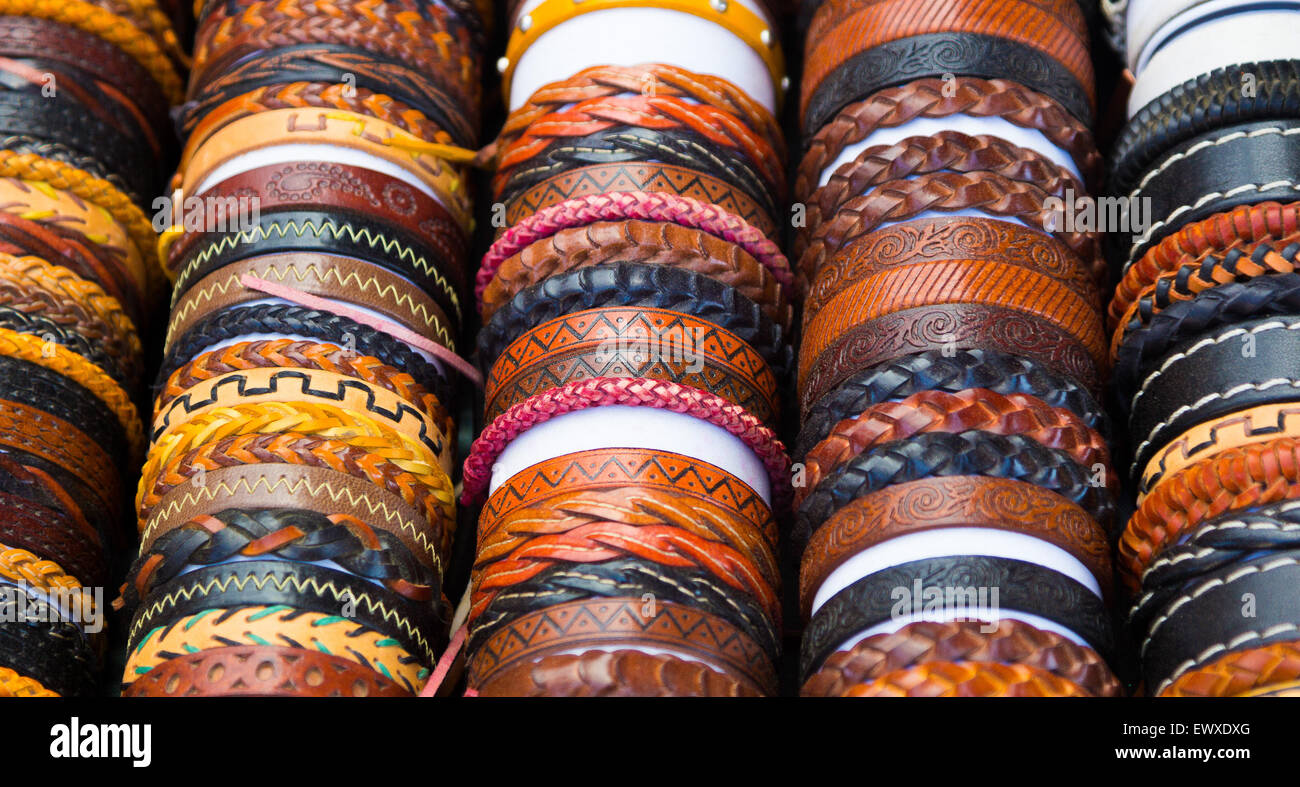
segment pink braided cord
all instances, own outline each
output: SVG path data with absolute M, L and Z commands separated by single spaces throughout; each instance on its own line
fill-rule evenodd
M 742 218 L 715 205 L 679 195 L 630 191 L 577 197 L 543 209 L 507 229 L 492 245 L 484 256 L 476 277 L 475 294 L 481 308 L 483 293 L 503 262 L 535 242 L 552 236 L 562 230 L 603 221 L 634 220 L 669 222 L 700 230 L 742 247 L 768 269 L 781 286 L 788 289 L 793 286 L 793 278 L 788 260 L 773 241 Z
M 719 426 L 743 441 L 763 462 L 769 473 L 774 504 L 784 506 L 792 495 L 789 472 L 790 462 L 784 446 L 773 431 L 743 408 L 713 394 L 673 382 L 643 378 L 589 378 L 545 391 L 516 404 L 492 421 L 474 442 L 464 463 L 462 503 L 471 505 L 485 498 L 491 479 L 493 466 L 506 446 L 523 432 L 554 417 L 594 407 L 615 405 L 651 407 L 689 415 Z

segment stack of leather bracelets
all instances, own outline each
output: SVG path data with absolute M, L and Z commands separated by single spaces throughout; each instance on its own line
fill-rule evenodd
M 95 694 L 106 643 L 104 591 L 114 563 L 128 548 L 125 499 L 143 448 L 143 429 L 133 400 L 142 391 L 144 371 L 140 335 L 163 288 L 147 208 L 175 151 L 168 118 L 169 104 L 179 100 L 185 58 L 175 32 L 184 13 L 175 3 L 62 0 L 54 3 L 0 1 L 0 199 L 0 697 Z
M 1100 395 L 1109 364 L 1101 307 L 1104 262 L 1095 232 L 1072 221 L 1073 210 L 1097 183 L 1100 159 L 1089 129 L 1096 105 L 1086 24 L 1076 0 L 822 0 L 809 23 L 799 116 L 807 142 L 794 190 L 807 218 L 795 241 L 798 277 L 805 288 L 798 368 L 799 433 L 796 444 L 795 513 L 790 547 L 800 559 L 799 600 L 808 621 L 799 664 L 803 695 L 824 696 L 1115 696 L 1121 687 L 1112 671 L 1116 643 L 1107 607 L 1112 592 L 1111 543 L 1115 493 Z
M 1127 591 L 1136 594 L 1129 616 L 1148 694 L 1164 696 L 1214 696 L 1295 693 L 1300 676 L 1300 600 L 1297 596 L 1300 477 L 1300 344 L 1300 270 L 1300 143 L 1300 4 L 1129 0 L 1126 21 L 1127 64 L 1134 74 L 1128 124 L 1119 137 L 1111 164 L 1109 190 L 1123 201 L 1131 221 L 1112 251 L 1119 282 L 1109 308 L 1116 398 L 1132 443 L 1122 466 L 1133 483 L 1137 507 L 1118 543 L 1118 570 Z
M 752 0 L 691 0 L 657 3 L 596 0 L 525 0 L 512 10 L 508 54 L 499 62 L 511 111 L 498 141 L 493 190 L 499 231 L 478 272 L 477 291 L 484 326 L 477 346 L 485 381 L 485 428 L 465 462 L 463 503 L 484 501 L 469 592 L 467 655 L 468 690 L 481 695 L 774 695 L 781 626 L 776 516 L 790 497 L 789 461 L 775 433 L 790 357 L 792 270 L 776 244 L 785 195 L 783 139 L 774 118 L 785 75 L 770 10 Z
M 455 524 L 453 399 L 467 363 L 456 355 L 469 290 L 467 244 L 472 227 L 464 164 L 477 140 L 481 51 L 488 15 L 471 0 L 212 0 L 199 9 L 189 93 L 177 116 L 185 140 L 172 188 L 174 212 L 159 244 L 173 290 L 147 454 L 136 500 L 140 547 L 117 602 L 132 611 L 123 689 L 126 696 L 288 695 L 301 696 L 411 696 L 422 688 L 445 643 L 451 613 L 441 585 Z

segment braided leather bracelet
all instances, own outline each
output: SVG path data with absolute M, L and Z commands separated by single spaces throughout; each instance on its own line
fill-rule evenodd
M 764 692 L 742 675 L 735 674 L 716 663 L 706 664 L 695 659 L 687 660 L 664 654 L 649 654 L 633 650 L 590 651 L 577 655 L 564 654 L 544 657 L 500 670 L 477 688 L 478 695 L 485 697 L 593 697 L 764 697 Z
M 1019 664 L 934 662 L 886 674 L 872 682 L 848 687 L 842 696 L 853 697 L 1074 697 L 1089 696 L 1083 688 L 1042 668 Z
M 44 341 L 63 346 L 95 365 L 120 382 L 125 382 L 125 375 L 116 359 L 106 353 L 102 345 L 93 344 L 91 340 L 68 327 L 54 322 L 39 314 L 30 314 L 20 310 L 13 305 L 7 304 L 0 307 L 0 327 L 27 335 L 40 336 Z M 13 293 L 12 289 L 0 284 L 0 300 L 11 294 L 21 297 L 27 292 Z
M 0 668 L 0 697 L 59 697 L 58 693 L 45 688 L 40 682 L 28 677 L 20 675 L 7 668 Z
M 124 228 L 111 216 L 98 207 L 67 191 L 51 188 L 45 183 L 16 178 L 2 178 L 0 182 L 0 199 L 4 212 L 20 216 L 44 216 L 57 222 L 71 233 L 98 248 L 106 255 L 142 277 L 144 268 L 138 252 Z
M 790 497 L 789 460 L 774 432 L 741 408 L 717 396 L 670 382 L 635 378 L 593 378 L 563 386 L 535 396 L 514 406 L 492 422 L 475 441 L 464 464 L 462 500 L 467 506 L 485 497 L 495 461 L 507 444 L 524 431 L 559 415 L 592 407 L 609 405 L 646 406 L 690 415 L 718 426 L 745 442 L 768 469 L 776 508 Z
M 0 667 L 32 679 L 61 696 L 92 696 L 96 686 L 97 659 L 77 626 L 62 622 L 44 623 L 20 622 L 18 605 L 26 606 L 29 600 L 21 594 L 4 594 L 0 599 L 0 617 L 9 622 L 0 627 Z
M 122 478 L 112 458 L 99 446 L 74 425 L 34 407 L 0 399 L 0 445 L 39 455 L 57 464 L 76 476 L 84 479 L 100 496 L 108 510 L 120 511 L 120 496 L 122 489 Z
M 190 653 L 198 653 L 218 648 L 250 645 L 284 647 L 336 655 L 369 668 L 416 694 L 430 673 L 392 637 L 340 616 L 306 611 L 283 606 L 252 606 L 226 609 L 213 609 L 175 619 L 148 631 L 128 653 L 122 682 L 127 686 L 169 660 Z
M 1095 650 L 1078 645 L 1057 633 L 1042 630 L 1013 619 L 1003 619 L 991 631 L 987 623 L 971 621 L 941 623 L 924 621 L 910 623 L 896 632 L 868 637 L 849 649 L 831 654 L 819 670 L 805 682 L 801 690 L 801 696 L 841 696 L 855 684 L 870 683 L 896 671 L 938 662 L 1020 665 L 1041 669 L 1077 685 L 1091 696 L 1113 697 L 1122 695 L 1122 686 Z
M 556 274 L 615 261 L 628 263 L 661 265 L 690 270 L 710 277 L 732 288 L 761 306 L 768 317 L 789 332 L 792 316 L 788 291 L 748 252 L 741 247 L 703 231 L 670 223 L 633 221 L 603 222 L 564 229 L 549 237 L 535 242 L 502 262 L 483 291 L 480 300 L 480 314 L 486 322 L 502 306 L 522 290 Z
M 512 406 L 542 392 L 584 379 L 626 377 L 665 380 L 714 394 L 751 412 L 764 423 L 773 424 L 779 411 L 778 384 L 765 360 L 741 339 L 723 328 L 685 314 L 658 309 L 614 308 L 577 312 L 543 323 L 520 336 L 505 349 L 492 366 L 484 385 L 485 421 L 489 423 Z
M 205 650 L 169 659 L 138 678 L 122 694 L 126 697 L 290 696 L 295 697 L 410 697 L 410 692 L 374 670 L 339 656 L 302 649 L 281 648 L 272 646 L 238 646 Z
M 1300 642 L 1278 642 L 1262 647 L 1227 653 L 1207 664 L 1187 670 L 1160 692 L 1160 697 L 1217 697 L 1238 696 L 1260 690 L 1292 685 L 1300 676 Z
M 1110 465 L 1110 456 L 1104 439 L 1071 410 L 1050 406 L 1035 397 L 1018 394 L 1003 395 L 989 390 L 976 388 L 954 393 L 939 391 L 920 391 L 902 400 L 876 403 L 856 416 L 837 423 L 826 437 L 809 451 L 804 458 L 804 484 L 795 490 L 794 503 L 796 508 L 818 483 L 849 460 L 880 444 L 928 432 L 960 432 L 976 430 L 998 434 L 1021 434 L 1049 447 L 1068 451 L 1082 466 Z M 1107 486 L 1117 486 L 1117 479 L 1112 470 L 1107 472 Z

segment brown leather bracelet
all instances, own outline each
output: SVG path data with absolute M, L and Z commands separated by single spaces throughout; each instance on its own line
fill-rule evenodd
M 232 646 L 179 655 L 165 661 L 134 680 L 123 693 L 123 697 L 218 697 L 241 696 L 276 697 L 409 697 L 413 695 L 395 682 L 375 670 L 345 658 L 309 649 L 268 646 Z
M 99 496 L 107 510 L 121 512 L 122 479 L 113 459 L 97 444 L 72 424 L 36 408 L 0 399 L 0 445 L 27 452 L 48 460 L 84 480 Z
M 888 42 L 931 33 L 955 32 L 985 35 L 1008 40 L 1033 47 L 1062 64 L 1088 92 L 1090 100 L 1095 104 L 1093 89 L 1094 78 L 1087 36 L 1077 31 L 1081 15 L 1076 5 L 1068 23 L 1063 16 L 1065 2 L 1057 2 L 1050 11 L 1037 2 L 1019 2 L 1015 0 L 968 0 L 959 4 L 946 0 L 824 0 L 809 26 L 801 92 L 800 119 L 819 85 L 840 66 L 858 54 Z
M 259 211 L 326 209 L 381 218 L 408 232 L 438 254 L 444 269 L 462 291 L 466 290 L 468 280 L 465 268 L 469 241 L 455 219 L 440 202 L 396 177 L 372 169 L 321 161 L 296 161 L 256 168 L 231 177 L 213 186 L 200 196 L 207 208 L 204 219 L 216 227 L 238 227 L 242 205 L 256 204 Z M 165 262 L 171 271 L 176 272 L 189 252 L 206 238 L 203 232 L 187 232 L 171 248 Z
M 7 177 L 0 179 L 0 211 L 22 216 L 45 215 L 50 221 L 56 221 L 65 230 L 77 233 L 79 237 L 103 250 L 105 254 L 127 266 L 139 280 L 144 281 L 144 264 L 138 249 L 124 226 L 103 209 L 69 191 L 53 188 L 46 183 Z
M 422 514 L 400 496 L 371 482 L 328 467 L 297 465 L 248 464 L 219 467 L 194 476 L 171 489 L 151 512 L 150 518 L 141 534 L 141 552 L 147 551 L 157 538 L 182 526 L 196 517 L 215 514 L 227 509 L 295 508 L 352 516 L 398 537 L 417 560 L 442 576 L 442 560 L 434 544 L 429 541 Z
M 74 520 L 72 516 L 58 509 L 40 504 L 8 491 L 2 491 L 0 495 L 0 541 L 56 561 L 86 586 L 101 585 L 108 580 L 105 562 L 105 548 L 98 534 L 85 532 Z
M 938 171 L 907 179 L 887 181 L 865 194 L 848 200 L 810 235 L 808 244 L 797 263 L 797 270 L 810 281 L 824 262 L 850 241 L 872 231 L 883 223 L 910 219 L 930 211 L 948 212 L 973 209 L 989 215 L 1016 218 L 1031 226 L 1054 229 L 1050 232 L 1089 264 L 1098 282 L 1102 281 L 1107 267 L 1095 232 L 1067 231 L 1057 212 L 1047 207 L 1051 195 L 1035 184 L 1006 178 L 995 173 L 982 171 L 966 173 Z
M 685 269 L 708 276 L 738 291 L 761 306 L 772 320 L 788 329 L 793 317 L 788 295 L 764 265 L 740 246 L 701 230 L 666 222 L 629 220 L 601 222 L 563 229 L 528 246 L 503 262 L 484 291 L 480 312 L 485 322 L 518 292 L 551 276 L 577 269 L 614 261 L 664 265 Z
M 779 237 L 779 229 L 773 216 L 755 200 L 743 191 L 716 177 L 689 167 L 653 162 L 625 162 L 568 168 L 521 191 L 506 202 L 502 228 L 514 225 L 543 209 L 559 204 L 569 199 L 600 194 L 637 191 L 666 193 L 716 205 L 742 218 L 770 238 Z
M 994 260 L 1044 274 L 1069 287 L 1091 303 L 1100 303 L 1099 289 L 1088 266 L 1058 240 L 1040 231 L 1014 223 L 981 217 L 947 216 L 914 219 L 875 230 L 848 243 L 823 264 L 808 290 L 803 305 L 804 327 L 840 292 L 874 274 L 912 264 L 950 260 Z
M 1295 683 L 1300 677 L 1300 642 L 1280 642 L 1257 648 L 1227 653 L 1207 664 L 1185 671 L 1160 693 L 1160 697 L 1217 697 L 1238 696 Z
M 825 185 L 819 186 L 808 201 L 804 227 L 796 236 L 793 249 L 797 259 L 802 254 L 809 238 L 824 220 L 835 215 L 850 199 L 886 182 L 939 171 L 970 172 L 989 171 L 1009 179 L 1036 184 L 1045 191 L 1064 200 L 1087 195 L 1085 185 L 1072 173 L 1036 151 L 1019 147 L 997 137 L 985 135 L 969 136 L 957 131 L 944 131 L 932 136 L 913 136 L 892 145 L 871 146 L 860 152 L 853 160 L 837 168 Z
M 1023 665 L 1009 665 L 985 662 L 932 662 L 888 673 L 869 683 L 861 683 L 845 688 L 840 696 L 851 697 L 1081 697 L 1089 695 L 1083 688 L 1042 668 Z
M 815 402 L 854 373 L 899 356 L 935 350 L 950 353 L 965 349 L 989 349 L 1027 357 L 1072 378 L 1095 394 L 1100 390 L 1102 375 L 1093 357 L 1078 340 L 1051 323 L 1029 314 L 979 303 L 952 303 L 910 309 L 885 316 L 860 325 L 831 344 L 812 365 L 799 390 L 800 413 L 804 416 Z
M 868 637 L 852 647 L 829 656 L 820 669 L 803 684 L 801 695 L 807 697 L 837 697 L 854 684 L 870 682 L 898 670 L 935 662 L 995 663 L 1037 667 L 1077 685 L 1094 697 L 1122 696 L 1122 685 L 1094 649 L 1078 645 L 1057 633 L 1042 630 L 1013 619 L 1002 619 L 992 628 L 982 621 L 938 622 L 921 621 L 909 624 L 895 632 Z
M 543 323 L 521 334 L 497 357 L 484 383 L 484 421 L 489 423 L 512 406 L 542 391 L 589 377 L 638 377 L 669 380 L 713 393 L 744 408 L 772 426 L 779 416 L 778 382 L 763 357 L 744 340 L 714 323 L 670 310 L 637 307 L 594 309 L 574 312 Z
M 1089 187 L 1095 187 L 1101 172 L 1102 159 L 1090 130 L 1055 101 L 1010 80 L 989 80 L 958 76 L 955 80 L 924 79 L 880 91 L 863 101 L 848 106 L 809 140 L 805 154 L 799 165 L 794 190 L 796 199 L 806 202 L 816 188 L 823 169 L 832 163 L 846 147 L 861 141 L 878 128 L 900 126 L 918 118 L 939 118 L 962 114 L 978 117 L 996 117 L 1022 127 L 1039 131 L 1052 142 L 1070 153 Z
M 573 492 L 631 488 L 660 489 L 697 497 L 709 504 L 722 507 L 747 521 L 745 527 L 760 534 L 773 551 L 777 546 L 777 524 L 770 507 L 754 490 L 738 478 L 715 466 L 687 456 L 659 450 L 618 448 L 587 450 L 548 459 L 510 477 L 495 490 L 484 505 L 479 520 L 480 538 L 492 535 L 492 524 L 503 520 L 524 506 L 543 506 L 556 495 Z
M 1107 341 L 1098 307 L 1050 277 L 996 261 L 950 261 L 920 263 L 875 274 L 843 290 L 806 325 L 800 349 L 798 369 L 800 385 L 825 351 L 855 329 L 883 316 L 914 308 L 953 303 L 975 303 L 1015 310 L 1050 322 L 1077 339 L 1101 369 L 1108 366 Z
M 665 654 L 648 654 L 633 650 L 615 650 L 546 656 L 498 671 L 477 689 L 479 697 L 750 697 L 764 696 L 764 692 L 744 676 L 732 673 L 721 665 L 710 665 Z
M 224 266 L 195 283 L 173 306 L 166 336 L 167 347 L 185 334 L 203 317 L 234 306 L 267 298 L 266 293 L 244 287 L 241 279 L 247 275 L 290 286 L 309 294 L 371 309 L 455 352 L 452 323 L 436 302 L 408 280 L 377 265 L 354 258 L 308 252 L 293 252 L 254 257 Z
M 1107 465 L 1107 486 L 1118 488 L 1118 478 L 1110 467 L 1110 455 L 1105 440 L 1080 417 L 1068 409 L 1050 406 L 1037 397 L 1021 394 L 1005 395 L 977 387 L 954 393 L 933 390 L 917 392 L 899 401 L 880 402 L 832 427 L 828 435 L 807 453 L 804 460 L 804 484 L 795 491 L 796 508 L 817 484 L 855 456 L 868 450 L 873 446 L 929 431 L 960 432 L 977 430 L 1003 434 L 1022 434 L 1050 447 L 1067 451 L 1082 465 L 1091 468 L 1098 464 Z
M 806 619 L 810 615 L 815 594 L 832 572 L 855 554 L 901 535 L 951 527 L 980 527 L 1027 534 L 1057 546 L 1078 559 L 1098 581 L 1102 588 L 1110 588 L 1113 575 L 1108 538 L 1103 528 L 1080 507 L 1054 492 L 1025 482 L 992 477 L 956 476 L 918 479 L 886 488 L 849 502 L 814 532 L 802 556 L 799 580 L 800 605 Z
M 467 655 L 467 681 L 472 689 L 483 685 L 501 671 L 557 651 L 584 648 L 645 646 L 666 648 L 703 659 L 747 677 L 765 693 L 775 694 L 776 674 L 768 655 L 748 634 L 716 616 L 689 607 L 666 602 L 648 602 L 639 598 L 597 598 L 558 604 L 511 619 L 492 632 L 481 647 Z

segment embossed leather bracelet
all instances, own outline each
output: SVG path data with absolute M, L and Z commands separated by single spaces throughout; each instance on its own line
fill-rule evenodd
M 377 671 L 339 656 L 316 651 L 268 646 L 234 646 L 175 656 L 136 679 L 122 695 L 126 697 L 227 697 L 232 696 L 287 697 L 411 697 L 412 693 Z
M 31 500 L 6 488 L 5 479 L 0 478 L 0 540 L 15 547 L 28 550 L 56 561 L 85 584 L 91 586 L 100 586 L 108 579 L 104 562 L 104 546 L 98 535 L 80 528 L 66 512 Z M 4 474 L 4 469 L 0 467 L 0 477 Z
M 688 660 L 665 654 L 650 654 L 635 650 L 615 650 L 546 656 L 498 671 L 478 687 L 478 696 L 489 697 L 724 697 L 764 697 L 764 692 L 742 675 L 736 674 L 719 664 L 701 661 L 698 657 Z

